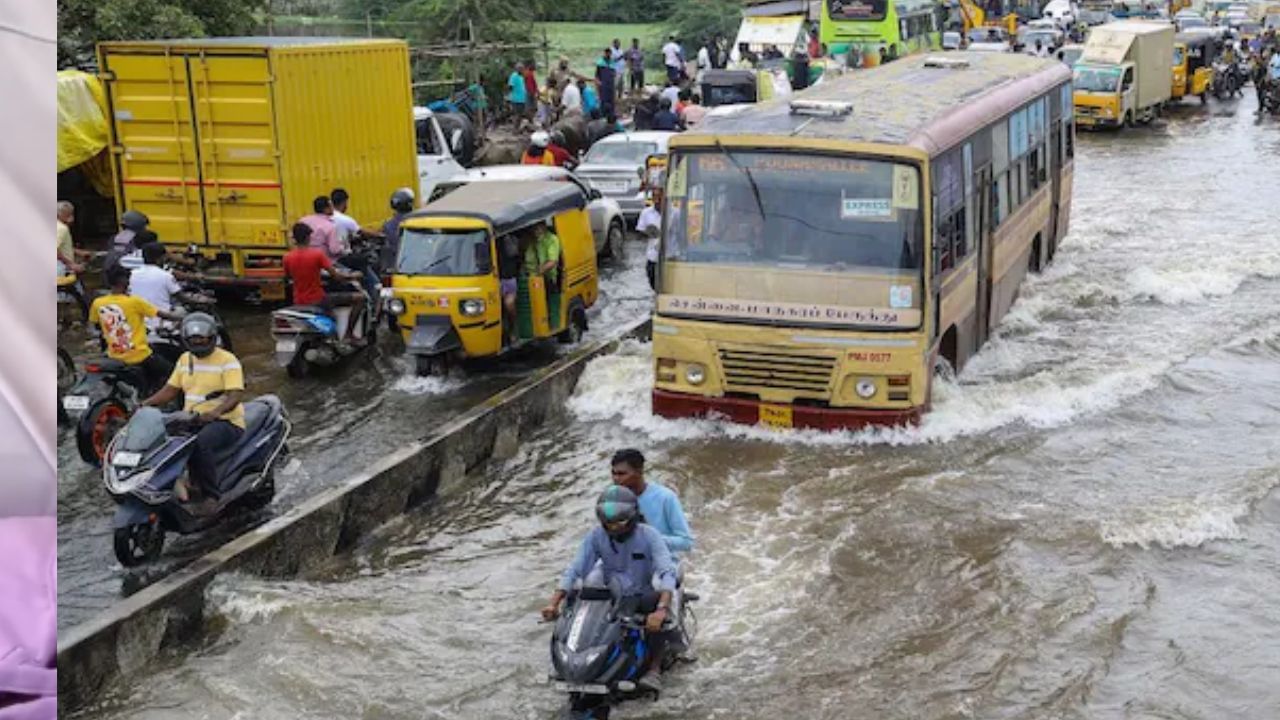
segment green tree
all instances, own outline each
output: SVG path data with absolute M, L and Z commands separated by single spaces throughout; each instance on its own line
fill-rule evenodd
M 58 56 L 59 68 L 92 63 L 95 45 L 101 41 L 239 35 L 251 33 L 258 23 L 262 11 L 266 8 L 267 0 L 60 0 L 58 7 Z
M 668 24 L 672 31 L 678 34 L 687 51 L 691 52 L 690 45 L 695 46 L 707 38 L 718 33 L 732 40 L 742 20 L 742 0 L 696 0 L 677 4 L 668 19 Z

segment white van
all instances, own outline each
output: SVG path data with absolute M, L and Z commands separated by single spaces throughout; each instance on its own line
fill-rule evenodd
M 433 112 L 425 107 L 415 106 L 413 110 L 417 150 L 419 182 L 418 199 L 428 199 L 437 183 L 463 175 L 466 171 L 457 161 L 454 156 L 458 151 L 462 140 L 461 131 L 454 130 L 453 137 L 446 138 Z
M 1061 28 L 1069 28 L 1076 23 L 1079 13 L 1077 4 L 1071 0 L 1051 0 L 1041 11 L 1041 17 L 1053 19 Z

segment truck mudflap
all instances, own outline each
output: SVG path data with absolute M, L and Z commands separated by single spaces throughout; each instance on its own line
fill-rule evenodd
M 419 315 L 406 346 L 407 352 L 412 355 L 431 356 L 443 355 L 462 349 L 461 339 L 453 325 L 450 317 L 445 315 Z

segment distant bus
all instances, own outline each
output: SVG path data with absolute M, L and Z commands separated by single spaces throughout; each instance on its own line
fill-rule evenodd
M 823 0 L 819 34 L 820 40 L 834 53 L 855 52 L 861 59 L 861 66 L 868 67 L 879 64 L 880 49 L 884 47 L 889 57 L 900 57 L 927 50 L 940 48 L 944 9 L 936 0 L 901 0 L 895 3 L 888 0 Z
M 1069 226 L 1074 150 L 1071 72 L 1063 63 L 1011 53 L 940 53 L 909 57 L 872 70 L 835 78 L 798 96 L 771 100 L 727 115 L 710 114 L 701 124 L 671 140 L 653 324 L 653 413 L 665 417 L 716 416 L 743 423 L 828 429 L 911 423 L 929 408 L 935 373 L 962 369 L 1010 309 L 1027 274 L 1047 267 Z

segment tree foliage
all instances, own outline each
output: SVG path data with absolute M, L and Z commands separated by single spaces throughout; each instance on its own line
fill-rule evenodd
M 237 35 L 250 34 L 257 25 L 268 0 L 60 0 L 58 7 L 58 60 L 60 68 L 92 63 L 95 45 L 101 41 Z
M 673 11 L 668 17 L 668 24 L 673 32 L 678 34 L 687 51 L 691 45 L 696 45 L 717 34 L 733 39 L 742 20 L 742 0 L 697 0 L 677 3 Z

